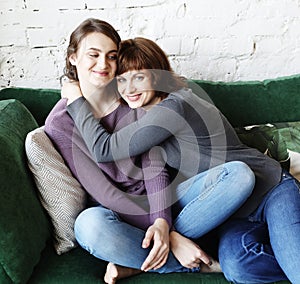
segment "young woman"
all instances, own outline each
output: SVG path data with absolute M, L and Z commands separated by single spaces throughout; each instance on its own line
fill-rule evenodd
M 222 269 L 227 279 L 236 283 L 264 283 L 289 279 L 293 283 L 300 283 L 300 276 L 298 272 L 300 265 L 300 198 L 298 182 L 289 174 L 281 170 L 279 163 L 254 149 L 248 148 L 240 142 L 232 127 L 223 115 L 211 104 L 196 96 L 188 88 L 178 88 L 177 77 L 173 74 L 166 56 L 154 42 L 140 38 L 123 42 L 118 54 L 118 88 L 123 99 L 132 107 L 136 108 L 150 104 L 154 104 L 141 119 L 113 133 L 108 133 L 101 123 L 95 120 L 88 105 L 77 90 L 70 94 L 68 110 L 92 154 L 98 162 L 107 162 L 141 154 L 157 144 L 165 151 L 165 158 L 169 166 L 179 170 L 189 178 L 196 173 L 204 173 L 214 167 L 229 161 L 241 161 L 250 166 L 256 176 L 256 183 L 252 194 L 228 222 L 221 226 L 220 237 L 219 256 Z M 232 184 L 227 184 L 223 187 L 226 191 Z M 176 220 L 173 226 L 178 230 Z M 172 231 L 170 235 L 172 249 Z M 219 203 L 214 209 L 218 210 Z
M 170 192 L 169 175 L 160 159 L 160 152 L 153 149 L 138 156 L 125 159 L 117 163 L 95 163 L 87 152 L 84 142 L 76 130 L 73 121 L 68 114 L 66 108 L 67 101 L 63 99 L 53 108 L 46 121 L 45 130 L 61 153 L 75 176 L 98 204 L 82 212 L 75 222 L 75 235 L 81 246 L 97 257 L 110 262 L 105 277 L 106 283 L 114 283 L 117 279 L 143 271 L 155 271 L 160 273 L 194 271 L 199 271 L 200 261 L 207 264 L 212 260 L 190 238 L 198 238 L 225 220 L 245 201 L 252 191 L 254 183 L 253 173 L 245 164 L 238 162 L 227 163 L 213 169 L 208 173 L 202 173 L 182 184 L 174 192 Z M 87 19 L 71 35 L 70 42 L 67 52 L 65 75 L 71 80 L 79 83 L 83 95 L 93 114 L 112 132 L 121 128 L 145 114 L 143 111 L 133 111 L 127 105 L 120 102 L 118 94 L 115 92 L 113 79 L 117 68 L 116 55 L 120 39 L 115 30 L 105 22 L 94 19 Z M 188 192 L 176 203 L 177 213 L 175 220 L 171 215 L 172 199 L 178 199 L 178 193 L 182 196 L 184 192 Z M 218 206 L 218 211 L 211 205 Z M 173 249 L 170 253 L 170 243 Z M 76 112 L 80 114 L 80 107 Z M 178 230 L 170 233 L 174 229 Z

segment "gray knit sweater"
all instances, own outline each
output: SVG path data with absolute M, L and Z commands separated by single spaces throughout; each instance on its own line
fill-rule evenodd
M 68 106 L 68 110 L 94 158 L 99 162 L 108 162 L 138 155 L 147 151 L 156 145 L 160 145 L 165 151 L 165 158 L 168 165 L 178 170 L 188 178 L 198 173 L 228 161 L 244 161 L 253 171 L 256 178 L 256 183 L 252 194 L 235 215 L 241 217 L 248 216 L 258 205 L 266 193 L 281 180 L 281 168 L 279 163 L 255 149 L 248 147 L 241 143 L 233 128 L 221 112 L 212 104 L 200 98 L 189 89 L 184 88 L 171 94 L 159 104 L 153 107 L 140 119 L 114 133 L 110 133 L 93 117 L 88 103 L 81 97 Z

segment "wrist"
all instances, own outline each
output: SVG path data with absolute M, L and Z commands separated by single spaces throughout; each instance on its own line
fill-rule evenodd
M 165 220 L 167 219 L 161 218 L 157 218 L 156 220 L 155 218 L 154 225 L 157 226 L 162 227 L 169 231 L 169 225 L 167 221 Z

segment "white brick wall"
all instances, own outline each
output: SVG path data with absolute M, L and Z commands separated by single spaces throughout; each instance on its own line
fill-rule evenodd
M 172 65 L 175 71 L 189 78 L 220 81 L 261 80 L 300 73 L 300 0 L 158 0 L 54 0 L 50 1 L 36 0 L 0 0 L 0 87 L 15 86 L 41 88 L 59 88 L 59 79 L 64 66 L 64 54 L 70 33 L 80 22 L 89 17 L 96 17 L 108 21 L 119 31 L 122 38 L 142 36 L 156 40 L 168 54 Z

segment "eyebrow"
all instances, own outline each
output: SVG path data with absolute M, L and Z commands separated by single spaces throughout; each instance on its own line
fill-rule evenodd
M 138 72 L 132 76 L 142 75 L 140 74 L 145 75 L 145 72 L 141 71 Z
M 92 48 L 87 49 L 89 50 L 101 52 L 103 51 L 101 49 L 90 47 Z M 117 50 L 111 50 L 107 53 L 117 52 Z

